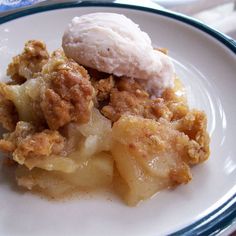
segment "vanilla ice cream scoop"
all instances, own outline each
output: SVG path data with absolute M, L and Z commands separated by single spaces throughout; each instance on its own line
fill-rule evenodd
M 153 93 L 158 94 L 165 88 L 173 86 L 174 74 L 174 67 L 169 57 L 162 53 L 153 49 L 149 36 L 144 32 L 140 30 L 139 26 L 125 16 L 120 14 L 110 13 L 90 13 L 92 14 L 83 15 L 79 17 L 74 17 L 63 35 L 62 45 L 65 52 L 66 56 L 72 58 L 81 65 L 87 66 L 101 71 L 119 76 L 126 76 L 142 80 L 146 80 L 147 89 Z

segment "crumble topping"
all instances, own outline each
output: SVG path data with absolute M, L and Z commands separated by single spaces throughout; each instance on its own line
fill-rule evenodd
M 43 66 L 47 63 L 49 56 L 49 55 L 46 49 L 46 45 L 41 41 L 35 40 L 31 40 L 27 42 L 26 43 L 24 49 L 22 53 L 14 57 L 12 61 L 9 65 L 7 71 L 7 75 L 11 77 L 13 81 L 14 81 L 19 84 L 24 83 L 27 79 L 31 79 L 34 75 L 36 73 L 41 71 Z

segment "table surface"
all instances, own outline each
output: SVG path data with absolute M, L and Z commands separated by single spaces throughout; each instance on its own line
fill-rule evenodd
M 191 15 L 199 12 L 200 11 L 206 10 L 211 8 L 214 7 L 224 4 L 232 2 L 235 2 L 232 0 L 200 0 L 185 4 L 182 5 L 182 4 L 174 6 L 171 6 L 170 9 L 186 14 Z
M 207 24 L 221 31 L 234 39 L 236 39 L 236 0 L 198 0 L 187 4 L 179 5 L 178 5 L 167 7 L 171 10 L 185 14 L 193 17 L 197 17 L 201 15 L 200 21 L 201 20 L 202 20 Z M 215 20 L 219 22 L 212 22 L 212 19 L 217 19 Z

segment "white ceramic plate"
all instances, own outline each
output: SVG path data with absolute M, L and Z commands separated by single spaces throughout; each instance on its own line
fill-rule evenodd
M 192 106 L 202 109 L 208 114 L 208 129 L 211 136 L 211 155 L 209 161 L 193 168 L 193 180 L 188 185 L 179 187 L 173 191 L 164 191 L 134 208 L 127 207 L 118 198 L 93 195 L 63 202 L 51 202 L 29 193 L 19 192 L 10 182 L 4 171 L 0 171 L 0 234 L 5 236 L 12 235 L 84 235 L 143 236 L 164 235 L 176 232 L 180 235 L 184 234 L 211 233 L 222 229 L 231 223 L 235 216 L 236 150 L 235 145 L 236 121 L 236 92 L 236 68 L 235 43 L 225 37 L 199 23 L 185 17 L 166 12 L 134 7 L 127 7 L 110 4 L 98 4 L 94 5 L 87 3 L 83 4 L 65 4 L 28 10 L 1 18 L 0 33 L 0 75 L 3 80 L 6 68 L 13 55 L 20 52 L 25 41 L 29 39 L 43 39 L 51 51 L 61 46 L 61 37 L 65 27 L 73 16 L 94 12 L 115 12 L 124 14 L 139 24 L 141 28 L 151 36 L 154 45 L 169 48 L 170 54 L 175 62 L 177 72 L 188 89 L 189 100 Z

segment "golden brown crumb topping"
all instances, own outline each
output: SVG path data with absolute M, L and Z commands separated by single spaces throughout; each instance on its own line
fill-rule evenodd
M 70 122 L 83 123 L 88 122 L 90 117 L 91 111 L 93 104 L 92 100 L 94 95 L 94 90 L 89 79 L 89 76 L 86 70 L 81 66 L 76 63 L 71 59 L 67 59 L 62 51 L 58 50 L 53 53 L 47 65 L 45 65 L 43 73 L 46 77 L 49 82 L 47 87 L 42 90 L 41 95 L 41 101 L 40 105 L 48 125 L 50 128 L 55 130 L 61 127 Z
M 95 82 L 94 80 L 93 85 L 94 86 L 96 93 L 96 98 L 98 102 L 101 102 L 110 98 L 110 94 L 115 85 L 115 81 L 113 76 L 112 75 L 105 79 L 96 80 L 98 81 Z
M 192 110 L 187 113 L 184 117 L 177 121 L 173 122 L 173 126 L 178 130 L 181 132 L 185 133 L 190 138 L 191 142 L 191 144 L 188 150 L 188 156 L 187 160 L 189 164 L 195 164 L 200 163 L 204 161 L 208 158 L 210 153 L 209 146 L 209 142 L 210 142 L 208 133 L 207 132 L 207 118 L 205 113 L 200 111 L 194 110 Z
M 5 98 L 0 94 L 0 122 L 6 130 L 13 131 L 15 128 L 16 124 L 18 120 L 18 115 L 14 105 L 13 102 Z
M 146 118 L 155 119 L 159 119 L 161 116 L 169 120 L 170 120 L 172 114 L 168 108 L 165 104 L 163 98 L 151 99 L 148 93 L 133 79 L 126 78 L 122 78 L 117 81 L 115 88 L 112 89 L 110 95 L 110 100 L 108 105 L 103 107 L 101 111 L 105 116 L 114 122 L 118 120 L 123 114 L 136 115 Z
M 48 124 L 50 128 L 55 130 L 61 127 L 70 122 L 85 123 L 89 121 L 90 113 L 92 106 L 93 88 L 88 78 L 82 76 L 79 70 L 59 70 L 56 74 L 52 76 L 49 88 L 46 89 L 42 94 L 41 108 Z
M 65 143 L 65 139 L 62 137 L 58 131 L 46 130 L 44 130 L 44 131 L 30 135 L 18 141 L 15 151 L 13 153 L 13 159 L 19 163 L 20 164 L 24 163 L 25 160 L 29 158 L 38 158 L 53 155 L 60 154 L 64 147 Z
M 35 40 L 29 40 L 25 45 L 24 49 L 22 53 L 14 57 L 13 56 L 13 60 L 9 65 L 7 71 L 7 75 L 9 75 L 12 79 L 13 80 L 20 84 L 24 82 L 25 80 L 33 78 L 35 73 L 40 72 L 48 60 L 49 56 L 48 52 L 47 52 L 45 44 L 41 41 Z
M 17 124 L 14 132 L 5 134 L 3 138 L 0 143 L 0 147 L 2 151 L 13 152 L 13 160 L 20 164 L 22 164 L 29 159 L 36 158 L 40 158 L 49 156 L 53 154 L 60 154 L 64 148 L 65 144 L 65 138 L 57 131 L 50 130 L 46 129 L 40 132 L 37 132 L 37 128 L 31 124 L 26 122 L 19 121 Z

